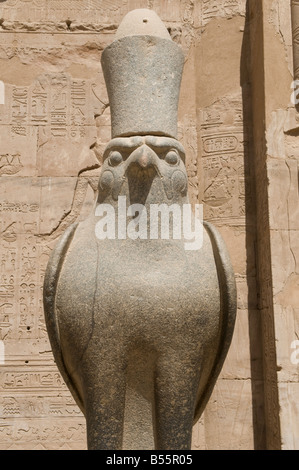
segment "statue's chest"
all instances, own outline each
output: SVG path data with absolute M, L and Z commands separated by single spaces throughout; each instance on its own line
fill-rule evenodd
M 156 244 L 139 245 L 111 243 L 89 243 L 87 247 L 79 242 L 73 245 L 67 255 L 60 275 L 57 306 L 64 316 L 63 322 L 68 325 L 67 329 L 73 331 L 75 325 L 81 335 L 86 328 L 100 337 L 103 331 L 122 331 L 122 337 L 136 335 L 151 338 L 153 333 L 169 331 L 172 336 L 175 327 L 177 331 L 199 331 L 206 324 L 218 325 L 219 303 L 214 300 L 218 298 L 219 289 L 217 273 L 212 251 L 205 245 L 201 251 L 187 254 L 178 244 L 165 244 L 160 246 Z
M 154 302 L 155 298 L 160 302 L 167 301 L 171 298 L 180 298 L 191 297 L 200 300 L 205 293 L 218 288 L 218 278 L 212 249 L 209 243 L 205 242 L 200 250 L 192 252 L 186 252 L 182 241 L 152 240 L 144 242 L 140 240 L 132 241 L 107 240 L 98 242 L 94 239 L 79 238 L 75 239 L 66 255 L 61 275 L 66 285 L 70 283 L 73 291 L 76 282 L 76 292 L 85 295 L 86 290 L 95 296 L 128 299 L 138 298 L 144 301 L 148 298 Z M 77 273 L 76 278 L 73 273 Z

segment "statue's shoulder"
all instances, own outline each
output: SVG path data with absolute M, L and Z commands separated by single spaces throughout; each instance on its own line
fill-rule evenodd
M 74 384 L 65 367 L 61 349 L 59 327 L 56 316 L 55 306 L 56 292 L 60 271 L 66 254 L 75 234 L 78 224 L 79 223 L 75 223 L 70 225 L 59 239 L 52 252 L 48 263 L 45 275 L 43 294 L 45 320 L 54 358 L 65 382 L 71 391 L 79 407 L 83 412 L 83 402 Z
M 230 257 L 228 250 L 224 241 L 220 233 L 214 225 L 208 222 L 204 221 L 203 223 L 205 230 L 209 237 L 213 251 L 214 257 L 218 272 L 219 280 L 223 279 L 225 283 L 229 288 L 231 298 L 235 298 L 235 276 Z
M 221 234 L 215 226 L 209 222 L 204 221 L 203 224 L 205 231 L 209 238 L 214 252 L 214 256 L 218 253 L 217 259 L 220 255 L 223 263 L 226 264 L 228 269 L 231 269 L 231 263 L 229 253 L 226 246 Z
M 73 238 L 77 228 L 79 224 L 77 223 L 73 223 L 67 228 L 56 244 L 51 254 L 45 275 L 45 281 L 48 285 L 51 279 L 53 283 L 53 278 L 60 269 L 65 255 L 68 249 Z
M 54 320 L 55 316 L 55 299 L 56 291 L 59 275 L 63 261 L 69 246 L 73 238 L 78 225 L 78 223 L 75 223 L 70 226 L 67 229 L 64 233 L 60 238 L 52 251 L 47 267 L 45 274 L 44 283 L 43 295 L 45 316 L 47 322 L 51 324 Z
M 195 422 L 199 419 L 210 397 L 217 379 L 221 370 L 229 348 L 233 334 L 236 317 L 237 305 L 237 297 L 235 277 L 228 250 L 220 233 L 212 223 L 204 222 L 205 233 L 209 236 L 212 248 L 217 271 L 220 290 L 221 311 L 220 320 L 221 329 L 220 340 L 216 360 L 212 369 L 206 388 L 197 402 L 195 414 Z

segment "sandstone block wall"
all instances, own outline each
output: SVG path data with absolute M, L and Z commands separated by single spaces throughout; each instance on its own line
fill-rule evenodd
M 238 292 L 238 316 L 233 341 L 227 360 L 210 401 L 193 434 L 193 449 L 250 449 L 277 448 L 294 449 L 299 447 L 298 408 L 299 396 L 297 355 L 299 301 L 298 182 L 298 125 L 296 109 L 291 101 L 293 70 L 291 11 L 290 2 L 283 0 L 0 0 L 0 11 L 0 449 L 86 449 L 85 421 L 64 383 L 54 363 L 44 323 L 42 300 L 43 277 L 49 254 L 57 239 L 70 224 L 85 217 L 91 209 L 95 197 L 103 149 L 110 138 L 110 110 L 100 63 L 101 52 L 112 41 L 119 22 L 127 12 L 135 8 L 150 8 L 155 10 L 168 27 L 173 39 L 181 44 L 186 57 L 179 112 L 179 137 L 187 152 L 190 200 L 204 204 L 204 217 L 218 227 L 227 243 L 235 270 Z

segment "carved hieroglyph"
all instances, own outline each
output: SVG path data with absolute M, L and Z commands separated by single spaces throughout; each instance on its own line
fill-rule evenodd
M 243 224 L 245 215 L 245 189 L 244 166 L 244 146 L 246 143 L 244 135 L 243 125 L 242 104 L 241 97 L 225 99 L 205 109 L 202 113 L 201 129 L 202 151 L 202 159 L 204 174 L 203 202 L 205 203 L 205 215 L 208 220 L 226 221 L 235 219 L 238 223 Z M 233 116 L 233 122 L 229 125 L 225 125 L 226 111 L 228 108 Z

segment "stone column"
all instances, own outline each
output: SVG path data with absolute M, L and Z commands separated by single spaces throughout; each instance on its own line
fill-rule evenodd
M 256 346 L 259 342 L 256 325 L 255 270 L 254 240 L 255 232 L 253 205 L 252 169 L 249 164 L 249 150 L 251 123 L 246 104 L 250 103 L 249 89 L 246 83 L 245 63 L 247 43 L 245 32 L 246 12 L 244 1 L 228 2 L 219 2 L 207 1 L 202 3 L 202 25 L 201 34 L 196 43 L 195 67 L 198 144 L 198 173 L 200 193 L 199 197 L 204 206 L 204 218 L 217 226 L 229 247 L 236 276 L 238 295 L 238 309 L 235 333 L 230 354 L 217 383 L 211 400 L 206 409 L 202 423 L 204 439 L 197 438 L 199 448 L 203 448 L 203 443 L 207 449 L 252 449 L 255 445 L 254 441 L 262 425 L 255 423 L 262 418 L 263 414 L 257 411 L 260 395 L 257 370 L 252 375 L 251 352 L 255 343 L 253 364 L 260 364 L 261 357 Z M 214 425 L 217 421 L 221 426 Z
M 257 258 L 259 309 L 261 317 L 263 348 L 263 359 L 266 449 L 297 449 L 299 444 L 299 433 L 297 403 L 299 399 L 297 342 L 298 330 L 299 298 L 298 294 L 299 276 L 298 210 L 299 205 L 298 190 L 298 165 L 299 161 L 298 142 L 299 131 L 292 113 L 294 109 L 291 98 L 291 86 L 299 71 L 299 54 L 296 50 L 299 28 L 299 2 L 292 1 L 293 22 L 291 22 L 291 9 L 289 3 L 278 0 L 250 0 L 251 71 L 254 151 L 252 164 L 255 168 L 256 182 L 257 246 Z M 294 49 L 294 78 L 291 41 L 292 34 Z

